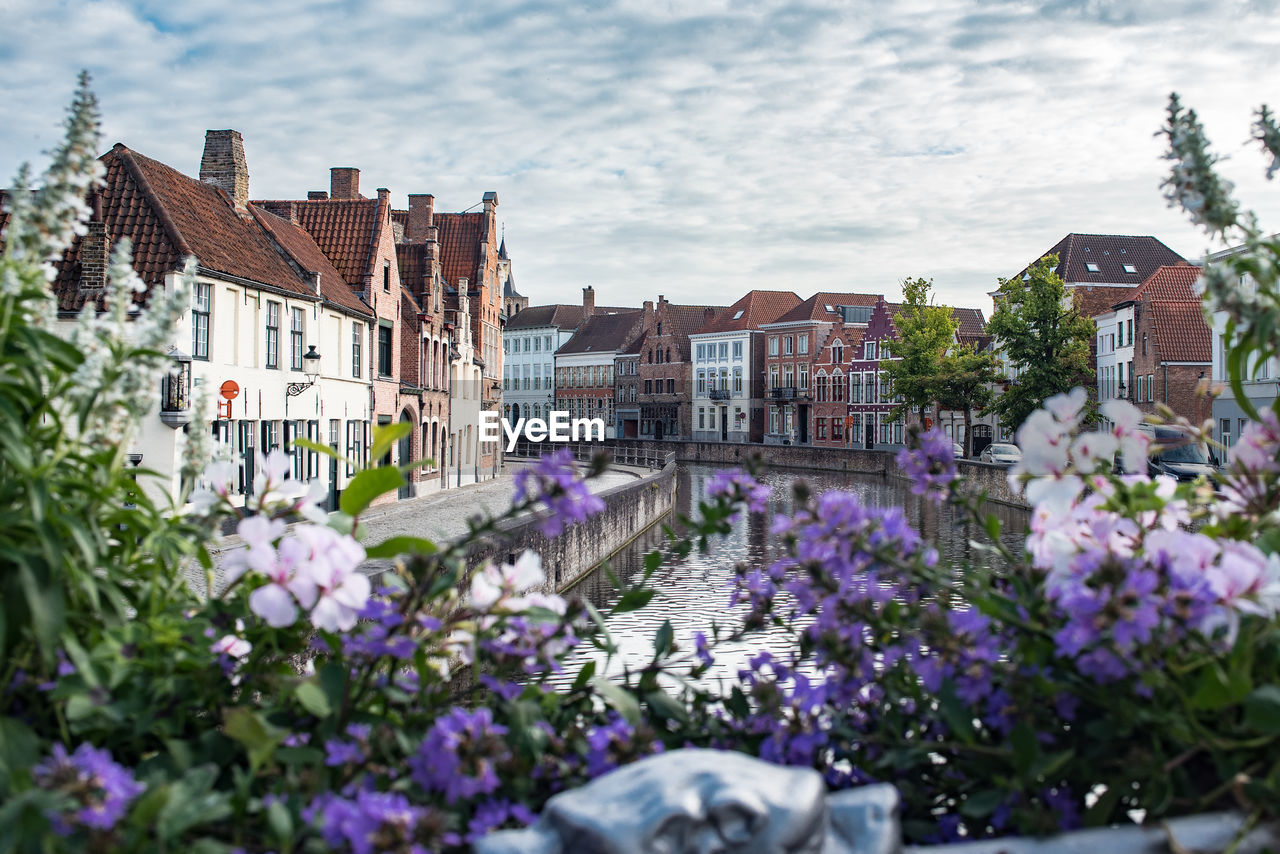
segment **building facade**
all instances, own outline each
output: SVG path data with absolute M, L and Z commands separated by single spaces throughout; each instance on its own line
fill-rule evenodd
M 700 327 L 711 321 L 723 307 L 679 305 L 668 302 L 662 294 L 656 302 L 644 302 L 642 327 L 628 354 L 635 354 L 637 399 L 635 407 L 635 431 L 640 439 L 688 439 L 694 426 L 692 407 L 694 391 L 690 343 L 690 336 Z M 630 429 L 625 421 L 620 424 L 619 435 L 626 435 Z
M 616 438 L 618 433 L 615 422 L 614 405 L 615 394 L 614 387 L 615 358 L 639 335 L 643 311 L 610 312 L 597 311 L 583 321 L 571 338 L 555 352 L 555 390 L 554 409 L 567 412 L 571 419 L 602 419 L 606 427 L 606 438 Z

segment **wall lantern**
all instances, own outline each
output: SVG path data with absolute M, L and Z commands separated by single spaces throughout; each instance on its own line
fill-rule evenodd
M 190 402 L 192 357 L 174 346 L 166 354 L 173 363 L 162 379 L 160 418 L 167 426 L 176 429 L 190 423 L 192 416 Z
M 299 395 L 311 387 L 318 379 L 320 372 L 321 355 L 317 352 L 315 345 L 309 345 L 308 351 L 302 358 L 304 375 L 309 379 L 306 383 L 288 383 L 285 394 L 290 397 Z

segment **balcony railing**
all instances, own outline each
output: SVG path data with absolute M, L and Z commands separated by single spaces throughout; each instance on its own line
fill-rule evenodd
M 793 386 L 787 386 L 785 387 L 776 387 L 770 390 L 770 398 L 776 400 L 794 400 L 797 396 L 797 389 Z
M 711 400 L 729 400 L 731 397 L 731 392 L 727 389 L 711 389 L 709 392 L 709 396 Z

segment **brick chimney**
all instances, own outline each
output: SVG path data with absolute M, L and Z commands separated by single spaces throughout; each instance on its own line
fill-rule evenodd
M 237 130 L 207 130 L 199 177 L 201 181 L 215 186 L 227 193 L 237 211 L 245 211 L 249 195 L 249 181 L 242 136 Z
M 428 230 L 434 226 L 434 196 L 430 194 L 408 194 L 408 217 L 405 232 L 405 240 L 409 243 L 422 243 L 428 240 Z
M 351 167 L 332 167 L 331 172 L 331 181 L 330 198 L 337 200 L 359 199 L 359 169 Z
M 488 191 L 483 194 L 483 210 L 485 214 L 490 215 L 494 213 L 498 204 L 498 200 L 496 192 L 492 191 Z
M 715 310 L 709 306 L 704 309 L 704 324 L 711 322 L 715 315 Z
M 654 317 L 654 302 L 648 300 L 643 302 L 642 327 L 642 331 L 652 328 Z
M 78 285 L 81 292 L 95 292 L 103 290 L 106 286 L 109 249 L 109 241 L 102 217 L 100 193 L 94 192 L 90 200 L 91 218 L 87 225 L 87 231 L 80 239 L 78 250 L 78 258 L 80 266 L 80 277 Z
M 389 210 L 390 194 L 390 190 L 386 188 L 377 188 L 377 197 L 382 208 Z
M 588 286 L 583 289 L 583 319 L 585 320 L 593 316 L 595 309 L 595 296 L 593 286 Z
M 307 192 L 307 200 L 328 200 L 330 194 L 326 191 L 320 190 L 312 190 Z

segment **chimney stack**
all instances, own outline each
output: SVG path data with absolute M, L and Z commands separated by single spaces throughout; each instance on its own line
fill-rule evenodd
M 483 194 L 483 210 L 485 214 L 493 214 L 498 204 L 498 200 L 496 192 L 492 191 L 488 191 Z
M 330 198 L 337 200 L 359 199 L 359 169 L 351 167 L 332 167 L 331 172 L 331 181 Z
M 654 317 L 654 305 L 653 301 L 643 301 L 642 330 L 646 330 L 652 327 Z
M 320 190 L 313 190 L 307 192 L 307 200 L 328 200 L 330 194 L 326 191 Z
M 586 320 L 593 316 L 595 309 L 595 298 L 593 286 L 588 286 L 583 289 L 583 319 Z
M 408 199 L 408 217 L 405 232 L 405 238 L 407 243 L 422 243 L 427 241 L 429 231 L 434 225 L 434 197 L 430 194 L 409 194 Z
M 201 181 L 215 186 L 227 193 L 237 211 L 246 212 L 249 195 L 249 181 L 242 136 L 237 130 L 207 130 L 199 177 Z
M 377 196 L 381 207 L 385 209 L 389 210 L 390 194 L 390 190 L 386 188 L 377 188 Z
M 80 277 L 78 285 L 81 292 L 97 293 L 106 287 L 109 250 L 109 241 L 102 216 L 101 195 L 95 191 L 90 198 L 91 218 L 87 225 L 87 231 L 80 239 L 78 250 L 78 258 L 80 266 Z

